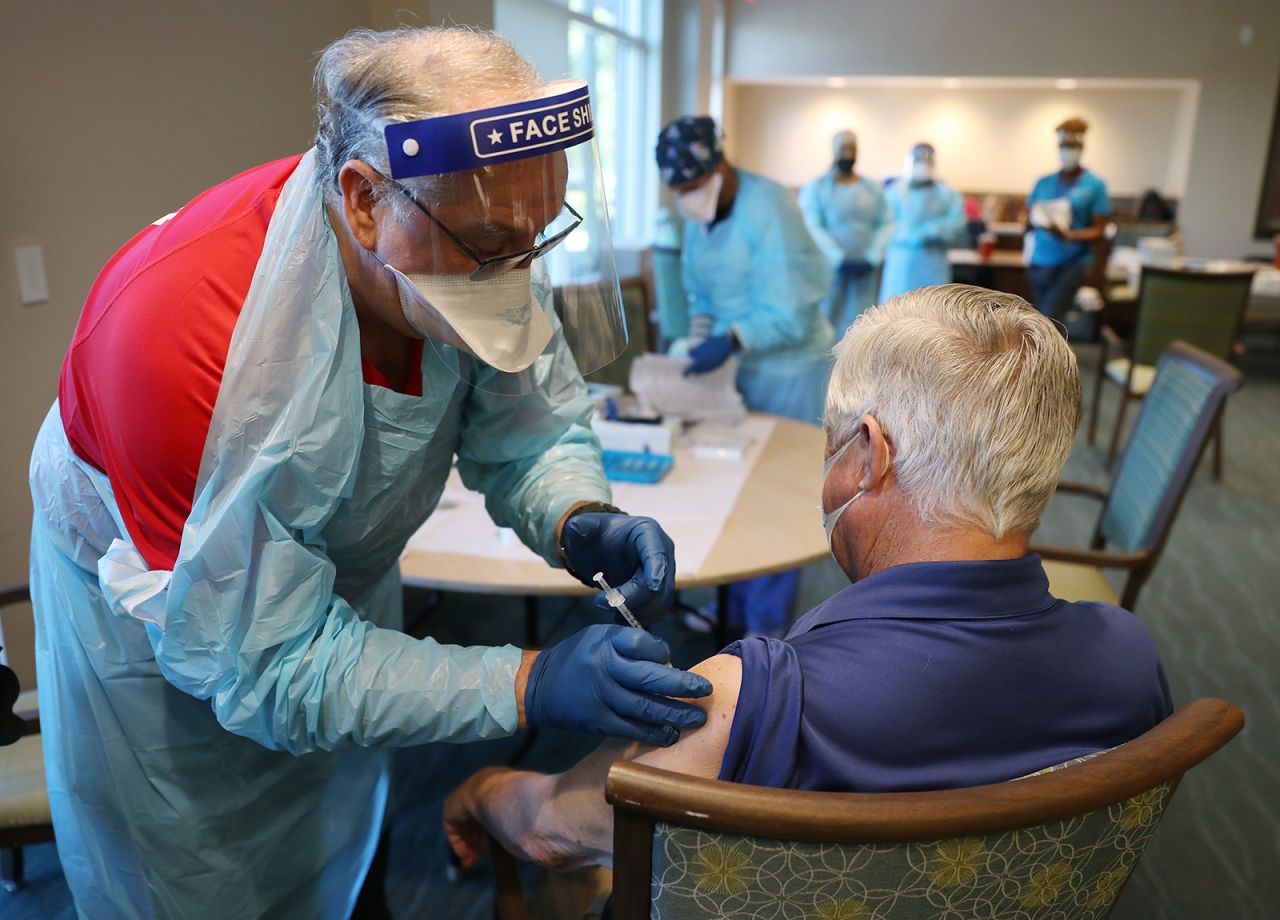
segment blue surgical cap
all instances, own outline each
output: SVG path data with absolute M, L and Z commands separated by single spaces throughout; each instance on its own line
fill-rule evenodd
M 662 180 L 668 186 L 680 185 L 698 179 L 712 171 L 724 157 L 715 121 L 708 116 L 683 116 L 668 123 L 660 132 L 655 152 Z

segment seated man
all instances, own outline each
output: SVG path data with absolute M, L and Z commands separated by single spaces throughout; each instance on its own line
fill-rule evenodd
M 518 857 L 558 868 L 611 862 L 612 815 L 602 793 L 609 765 L 620 757 L 698 776 L 769 786 L 832 791 L 905 791 L 969 786 L 1008 780 L 1131 740 L 1168 716 L 1173 707 L 1156 650 L 1138 618 L 1103 603 L 1070 603 L 1051 597 L 1041 561 L 1027 547 L 1071 448 L 1080 413 L 1081 388 L 1074 356 L 1053 324 L 1020 298 L 975 287 L 950 285 L 904 293 L 861 315 L 840 341 L 826 399 L 827 462 L 821 501 L 833 555 L 854 583 L 799 619 L 784 639 L 753 638 L 736 642 L 695 668 L 715 685 L 705 726 L 666 749 L 608 743 L 567 772 L 553 776 L 491 768 L 472 777 L 445 802 L 446 832 L 465 865 L 473 863 L 484 846 L 486 828 Z

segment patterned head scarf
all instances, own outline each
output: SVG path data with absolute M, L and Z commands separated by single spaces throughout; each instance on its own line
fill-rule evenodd
M 662 180 L 668 186 L 680 185 L 698 179 L 711 172 L 724 157 L 715 121 L 708 116 L 683 116 L 668 123 L 660 132 L 655 152 Z

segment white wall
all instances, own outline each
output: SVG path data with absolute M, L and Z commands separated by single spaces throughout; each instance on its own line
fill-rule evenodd
M 0 221 L 0 413 L 6 450 L 0 451 L 0 583 L 26 580 L 30 516 L 27 468 L 33 438 L 56 393 L 58 371 L 89 286 L 108 257 L 142 226 L 186 202 L 201 190 L 250 166 L 307 149 L 314 135 L 312 73 L 315 52 L 347 30 L 365 23 L 364 0 L 284 0 L 272 4 L 238 0 L 199 4 L 141 0 L 113 0 L 109 3 L 5 3 L 0 19 L 0 122 L 4 127 L 0 172 L 5 178 Z M 43 245 L 51 300 L 36 306 L 21 306 L 12 248 L 29 244 Z M 8 637 L 15 647 L 30 643 L 13 622 Z
M 881 75 L 1191 79 L 1201 81 L 1201 95 L 1192 144 L 1186 193 L 1181 210 L 1187 250 L 1201 256 L 1235 256 L 1267 248 L 1251 238 L 1280 71 L 1280 5 L 1274 0 L 1220 0 L 1214 3 L 1173 3 L 1166 0 L 1081 0 L 1058 4 L 1008 0 L 806 0 L 802 3 L 728 3 L 728 76 L 735 81 L 759 77 Z M 1238 34 L 1243 23 L 1253 26 L 1252 43 L 1242 45 Z
M 1193 88 L 1105 89 L 1062 90 L 1014 86 L 944 89 L 933 79 L 930 85 L 856 85 L 845 88 L 788 85 L 730 84 L 724 123 L 727 151 L 732 161 L 796 187 L 827 168 L 831 161 L 830 137 L 836 130 L 851 128 L 860 136 L 858 172 L 877 179 L 901 173 L 904 153 L 917 141 L 929 141 L 937 147 L 939 172 L 952 185 L 968 190 L 1027 193 L 1036 178 L 1057 168 L 1054 126 L 1069 116 L 1083 116 L 1090 124 L 1084 162 L 1106 179 L 1112 194 L 1134 195 L 1152 187 L 1179 198 L 1185 192 L 1185 156 L 1179 156 L 1182 133 L 1183 96 L 1196 94 Z

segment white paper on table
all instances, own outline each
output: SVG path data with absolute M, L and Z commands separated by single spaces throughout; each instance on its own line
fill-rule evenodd
M 664 417 L 674 417 L 692 421 L 710 420 L 740 420 L 747 414 L 744 404 L 736 388 L 737 359 L 732 356 L 719 367 L 709 373 L 685 376 L 684 372 L 689 366 L 689 359 L 655 354 L 642 354 L 633 361 L 629 376 L 629 387 L 639 400 Z
M 613 483 L 613 503 L 630 513 L 656 518 L 675 543 L 677 571 L 694 575 L 701 569 L 718 538 L 759 455 L 775 427 L 772 419 L 751 417 L 732 426 L 716 424 L 716 431 L 731 427 L 734 433 L 751 441 L 741 461 L 695 458 L 689 451 L 677 450 L 676 463 L 659 484 Z M 439 506 L 409 541 L 406 550 L 445 554 L 462 554 L 496 560 L 539 562 L 541 558 L 518 541 L 513 532 L 494 524 L 485 510 L 483 495 L 465 489 L 456 470 L 452 470 Z

